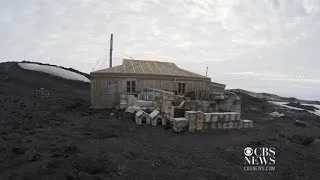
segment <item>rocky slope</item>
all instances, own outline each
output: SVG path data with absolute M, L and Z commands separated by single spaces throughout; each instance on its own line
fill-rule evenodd
M 265 99 L 269 101 L 273 101 L 288 102 L 297 102 L 309 104 L 315 104 L 320 105 L 320 102 L 318 101 L 314 101 L 298 99 L 293 97 L 282 97 L 277 95 L 266 93 L 258 93 L 245 90 L 241 89 L 231 89 L 230 91 L 247 94 L 253 97 L 255 97 L 261 99 Z

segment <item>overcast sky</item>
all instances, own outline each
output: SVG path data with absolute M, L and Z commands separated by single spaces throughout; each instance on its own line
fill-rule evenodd
M 50 0 L 0 0 L 0 61 L 19 61 L 24 60 L 44 62 L 74 68 L 89 73 L 93 68 L 98 69 L 108 67 L 109 45 L 110 34 L 114 32 L 114 65 L 120 65 L 123 58 L 128 58 L 167 61 L 173 62 L 183 68 L 205 75 L 206 66 L 210 67 L 208 75 L 215 81 L 227 84 L 227 88 L 240 88 L 260 92 L 269 92 L 281 95 L 320 100 L 320 34 L 320 0 Z M 95 66 L 99 59 L 102 60 Z

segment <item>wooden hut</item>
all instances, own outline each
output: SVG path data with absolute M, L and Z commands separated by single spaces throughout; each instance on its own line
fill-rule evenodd
M 120 94 L 129 94 L 138 95 L 143 88 L 154 88 L 174 92 L 175 94 L 188 96 L 194 99 L 203 99 L 207 98 L 211 95 L 223 94 L 226 85 L 212 82 L 210 78 L 182 69 L 175 65 L 174 63 L 153 61 L 124 59 L 122 65 L 95 71 L 90 73 L 91 79 L 91 102 L 92 108 L 98 109 L 111 108 L 120 104 Z

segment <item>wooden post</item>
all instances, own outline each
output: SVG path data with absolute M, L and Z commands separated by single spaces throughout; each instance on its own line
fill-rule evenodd
M 208 70 L 208 66 L 206 69 L 206 78 L 207 76 Z
M 110 45 L 110 51 L 109 55 L 110 53 L 110 57 L 109 68 L 113 67 L 112 66 L 112 58 L 113 44 L 113 34 L 111 34 Z

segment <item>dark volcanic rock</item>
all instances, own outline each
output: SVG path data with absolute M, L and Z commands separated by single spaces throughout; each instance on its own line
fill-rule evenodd
M 42 153 L 40 153 L 35 150 L 32 150 L 28 152 L 27 151 L 28 161 L 32 162 L 40 160 L 42 155 L 40 154 Z
M 253 141 L 252 141 L 248 143 L 247 143 L 246 147 L 253 147 L 251 148 L 262 147 L 266 145 L 266 144 L 264 140 L 255 140 Z
M 85 172 L 89 174 L 97 174 L 105 172 L 116 172 L 117 168 L 110 160 L 108 156 L 100 155 L 92 155 L 90 156 L 83 156 L 75 157 L 74 161 L 72 163 L 74 168 L 75 168 L 80 171 Z
M 64 151 L 66 154 L 74 154 L 79 152 L 80 151 L 78 147 L 73 145 L 69 145 L 71 146 L 67 146 Z
M 4 144 L 0 144 L 0 152 L 2 152 L 6 150 L 7 150 L 7 146 L 6 148 Z
M 308 145 L 312 144 L 315 140 L 313 137 L 305 137 L 302 142 L 303 145 Z
M 307 146 L 311 144 L 315 141 L 315 138 L 310 136 L 297 135 L 293 135 L 291 138 L 287 138 L 292 142 L 303 145 Z
M 101 180 L 103 179 L 99 177 L 94 175 L 89 174 L 85 172 L 80 172 L 78 176 L 78 179 L 81 180 Z
M 19 155 L 25 154 L 25 150 L 26 151 L 24 147 L 13 147 L 12 150 L 13 153 Z
M 284 138 L 285 138 L 285 134 L 283 133 L 279 133 L 279 137 Z

